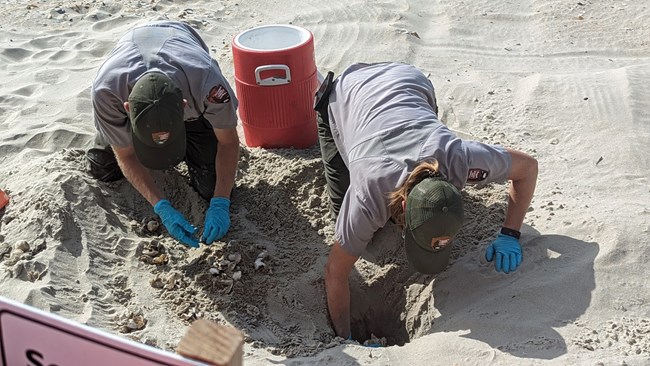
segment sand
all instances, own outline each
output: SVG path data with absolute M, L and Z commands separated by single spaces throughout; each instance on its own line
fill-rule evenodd
M 10 205 L 0 213 L 0 295 L 138 342 L 172 352 L 192 320 L 201 317 L 245 331 L 245 364 L 415 365 L 650 365 L 650 269 L 650 182 L 650 3 L 566 0 L 448 2 L 421 0 L 399 1 L 133 1 L 1 1 L 0 5 L 0 187 L 12 196 Z M 437 276 L 421 276 L 407 268 L 398 229 L 390 224 L 378 233 L 351 275 L 352 313 L 356 342 L 335 338 L 328 322 L 322 276 L 333 233 L 318 148 L 265 150 L 242 145 L 240 167 L 232 202 L 232 227 L 225 238 L 214 245 L 191 251 L 168 237 L 162 227 L 150 233 L 144 226 L 156 216 L 143 198 L 127 182 L 99 183 L 84 172 L 84 152 L 94 137 L 89 88 L 98 68 L 119 37 L 133 25 L 153 19 L 184 20 L 198 29 L 233 86 L 234 80 L 230 41 L 241 31 L 263 24 L 295 24 L 314 33 L 318 70 L 339 72 L 354 62 L 396 61 L 414 64 L 426 73 L 436 87 L 441 120 L 462 136 L 513 147 L 537 157 L 540 167 L 538 186 L 522 230 L 523 264 L 513 275 L 498 274 L 481 256 L 503 219 L 507 184 L 468 188 L 464 192 L 468 213 L 448 270 Z M 174 204 L 193 222 L 201 225 L 206 205 L 189 186 L 185 166 L 154 176 Z M 387 338 L 388 348 L 366 348 L 358 343 L 372 336 Z M 254 261 L 262 253 L 265 266 L 255 270 Z M 216 277 L 208 271 L 221 265 L 222 271 Z

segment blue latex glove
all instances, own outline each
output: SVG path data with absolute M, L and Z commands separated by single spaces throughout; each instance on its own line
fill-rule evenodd
M 485 254 L 486 260 L 491 262 L 496 256 L 495 265 L 495 271 L 507 273 L 515 271 L 522 261 L 522 256 L 521 247 L 519 243 L 519 240 L 513 237 L 499 233 L 497 237 L 487 248 Z
M 205 244 L 210 244 L 216 240 L 222 238 L 228 231 L 230 224 L 230 214 L 229 212 L 230 200 L 223 197 L 213 197 L 210 201 L 210 205 L 206 213 L 204 229 L 202 240 Z
M 162 199 L 154 207 L 154 212 L 161 218 L 162 222 L 171 236 L 188 246 L 195 248 L 199 247 L 198 239 L 194 237 L 198 229 L 189 223 L 180 212 L 175 209 L 168 200 Z

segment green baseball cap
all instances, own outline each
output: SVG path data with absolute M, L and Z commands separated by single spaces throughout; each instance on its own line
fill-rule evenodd
M 428 274 L 434 274 L 443 271 L 449 262 L 453 241 L 440 249 L 432 247 L 431 239 L 438 237 L 448 237 L 453 238 L 463 224 L 463 202 L 461 193 L 457 188 L 447 181 L 439 177 L 432 177 L 423 180 L 415 185 L 407 197 L 406 204 L 404 238 L 406 255 L 409 262 L 417 272 Z
M 128 98 L 130 109 L 129 116 L 132 127 L 132 137 L 135 153 L 142 165 L 148 168 L 162 170 L 176 165 L 185 157 L 186 143 L 186 138 L 183 107 L 184 107 L 183 96 L 181 91 L 168 76 L 160 72 L 149 72 L 141 76 L 135 84 Z

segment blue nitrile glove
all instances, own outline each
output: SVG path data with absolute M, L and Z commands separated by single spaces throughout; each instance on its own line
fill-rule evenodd
M 210 201 L 210 205 L 206 213 L 204 231 L 202 237 L 202 241 L 206 244 L 210 244 L 216 240 L 222 238 L 228 231 L 230 224 L 230 214 L 229 212 L 230 200 L 223 197 L 213 197 Z
M 515 271 L 521 263 L 522 257 L 521 247 L 519 243 L 519 240 L 514 237 L 499 233 L 497 237 L 487 248 L 485 254 L 486 261 L 492 261 L 496 256 L 495 267 L 496 271 L 507 273 Z
M 175 209 L 168 200 L 163 199 L 154 205 L 154 212 L 161 218 L 162 222 L 171 236 L 180 241 L 184 244 L 197 249 L 199 245 L 198 239 L 194 237 L 198 229 L 189 223 L 180 212 Z

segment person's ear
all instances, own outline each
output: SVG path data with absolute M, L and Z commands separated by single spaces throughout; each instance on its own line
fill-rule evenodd
M 406 202 L 405 200 L 402 200 L 402 207 L 404 214 L 406 210 L 406 208 L 405 210 Z
M 130 106 L 128 101 L 127 101 L 123 103 L 124 108 L 128 114 L 129 112 L 130 114 Z

